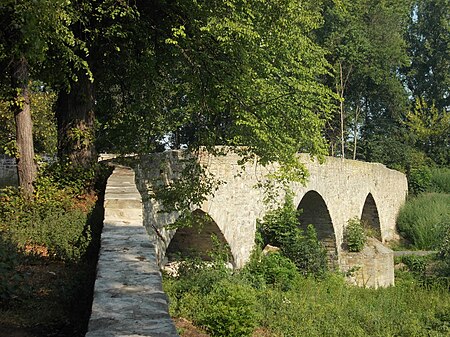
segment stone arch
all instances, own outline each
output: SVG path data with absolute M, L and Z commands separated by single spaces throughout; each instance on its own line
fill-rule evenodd
M 361 215 L 361 220 L 364 224 L 370 231 L 370 235 L 381 241 L 382 240 L 381 235 L 381 230 L 380 221 L 377 206 L 372 194 L 373 193 L 369 193 L 366 197 Z
M 193 225 L 190 227 L 184 227 L 177 229 L 166 250 L 166 256 L 169 262 L 180 258 L 191 257 L 199 257 L 203 260 L 209 261 L 211 258 L 209 252 L 213 251 L 216 247 L 213 238 L 215 236 L 222 247 L 225 247 L 228 256 L 229 262 L 233 263 L 233 259 L 229 245 L 223 234 L 217 224 L 210 215 L 199 209 L 192 212 L 193 220 Z
M 329 258 L 332 263 L 337 260 L 337 250 L 336 237 L 331 217 L 327 206 L 323 198 L 318 192 L 311 190 L 305 194 L 299 204 L 297 209 L 301 212 L 299 216 L 299 220 L 301 228 L 305 228 L 310 224 L 314 225 L 317 232 L 318 239 L 323 243 L 328 253 Z

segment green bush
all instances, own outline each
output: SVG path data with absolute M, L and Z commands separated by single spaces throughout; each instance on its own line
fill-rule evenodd
M 292 197 L 289 193 L 282 207 L 267 213 L 264 217 L 262 221 L 258 221 L 257 226 L 263 240 L 263 245 L 270 244 L 279 247 L 283 255 L 292 260 L 299 270 L 305 275 L 312 274 L 320 276 L 327 270 L 327 257 L 325 247 L 317 240 L 317 234 L 313 225 L 308 225 L 306 231 L 302 230 L 298 219 L 298 213 L 293 204 Z
M 286 240 L 291 236 L 299 233 L 298 227 L 299 227 L 298 213 L 293 204 L 292 194 L 288 194 L 282 207 L 278 208 L 267 213 L 264 217 L 262 221 L 258 221 L 257 225 L 258 231 L 261 235 L 264 245 L 269 244 L 279 247 L 283 246 Z
M 260 279 L 262 275 L 271 281 L 271 275 L 278 275 L 276 261 L 287 261 L 278 253 L 266 256 L 271 262 L 267 263 L 260 253 L 256 253 L 250 262 L 253 266 L 234 273 L 228 273 L 221 281 L 214 267 L 203 267 L 198 278 L 189 277 L 190 287 L 182 292 L 177 305 L 181 308 L 175 316 L 188 318 L 197 325 L 205 327 L 212 336 L 248 336 L 258 327 L 274 336 L 337 336 L 448 336 L 450 332 L 449 310 L 450 294 L 444 283 L 425 284 L 418 278 L 413 277 L 398 279 L 395 287 L 372 289 L 360 288 L 347 285 L 340 274 L 327 273 L 323 278 L 303 277 L 294 277 L 286 290 L 281 287 L 260 287 L 261 283 L 254 283 L 254 279 Z M 170 298 L 170 308 L 177 302 L 172 291 L 187 282 L 182 278 L 165 278 L 164 287 Z M 408 258 L 404 261 L 417 273 L 422 273 L 425 269 L 423 259 Z M 215 275 L 207 277 L 208 281 L 217 280 L 205 287 L 202 278 L 209 273 Z
M 87 216 L 82 210 L 66 210 L 57 209 L 52 211 L 41 212 L 34 210 L 31 214 L 27 213 L 19 217 L 18 221 L 10 224 L 8 229 L 9 235 L 14 242 L 22 249 L 32 248 L 38 246 L 42 246 L 46 248 L 49 256 L 60 260 L 73 261 L 79 260 L 86 251 L 90 241 L 90 232 L 88 227 L 86 227 Z
M 282 253 L 294 262 L 300 272 L 304 275 L 313 275 L 321 277 L 328 270 L 327 257 L 327 252 L 322 243 L 318 240 L 316 231 L 313 225 L 309 224 L 305 232 L 298 228 L 292 236 L 286 237 L 281 248 Z
M 178 278 L 183 280 L 183 292 L 195 291 L 205 295 L 210 292 L 215 283 L 227 278 L 231 275 L 231 271 L 226 267 L 224 263 L 219 263 L 216 261 L 204 261 L 199 258 L 191 258 L 181 262 L 178 271 Z
M 409 173 L 408 178 L 409 191 L 414 195 L 417 195 L 428 190 L 431 184 L 431 178 L 432 176 L 430 168 L 426 166 L 420 166 L 422 167 L 412 168 Z
M 299 276 L 296 266 L 290 259 L 277 252 L 268 254 L 267 255 L 254 253 L 251 258 L 251 260 L 244 268 L 242 274 L 245 279 L 249 280 L 252 285 L 257 288 L 264 288 L 267 284 L 283 290 L 291 289 L 294 279 Z
M 79 260 L 86 251 L 90 241 L 90 229 L 86 224 L 89 212 L 96 198 L 81 194 L 85 190 L 86 184 L 79 187 L 72 186 L 65 180 L 57 181 L 59 175 L 53 176 L 45 174 L 50 171 L 40 172 L 36 182 L 34 200 L 28 200 L 23 198 L 18 189 L 11 188 L 0 190 L 0 230 L 22 250 L 34 252 L 35 248 L 46 250 L 49 256 L 58 259 L 69 261 Z M 78 184 L 80 180 L 76 180 L 71 184 Z M 79 179 L 84 179 L 82 174 Z
M 250 336 L 253 332 L 258 323 L 257 310 L 257 302 L 255 290 L 247 284 L 235 283 L 228 280 L 217 282 L 211 292 L 204 297 L 202 309 L 198 313 L 195 321 L 198 325 L 202 326 L 214 337 L 239 337 Z
M 426 271 L 428 261 L 429 263 L 430 257 L 426 256 L 407 255 L 407 256 L 402 257 L 402 262 L 408 267 L 409 271 L 410 271 L 417 276 L 423 276 Z
M 3 234 L 0 230 L 0 298 L 0 307 L 7 303 L 14 295 L 17 289 L 17 282 L 20 277 L 16 272 L 16 267 L 18 263 L 18 256 L 14 245 L 9 242 L 3 238 Z
M 442 241 L 441 245 L 439 250 L 438 257 L 442 262 L 443 264 L 442 268 L 442 272 L 445 276 L 450 277 L 450 226 L 449 226 Z
M 353 218 L 348 220 L 347 225 L 344 230 L 344 242 L 347 247 L 348 251 L 353 252 L 360 252 L 364 247 L 366 243 L 367 239 L 364 227 L 362 222 L 357 218 Z
M 413 246 L 418 249 L 431 249 L 429 250 L 439 249 L 446 232 L 450 224 L 450 194 L 429 193 L 427 194 L 422 194 L 414 198 L 409 199 L 400 211 L 397 221 L 397 226 L 401 235 L 410 241 Z
M 84 168 L 79 166 L 75 166 L 71 163 L 66 161 L 59 161 L 42 167 L 38 178 L 35 186 L 39 189 L 43 183 L 44 187 L 50 184 L 60 190 L 65 189 L 71 189 L 76 194 L 81 194 L 94 188 L 94 184 L 98 179 L 98 175 L 103 174 L 103 172 L 106 168 L 101 164 L 96 164 L 92 165 L 88 168 Z
M 177 277 L 172 277 L 164 274 L 164 290 L 169 297 L 171 315 L 177 317 L 185 317 L 193 321 L 196 325 L 204 327 L 212 336 L 250 336 L 258 322 L 257 314 L 255 289 L 241 277 L 235 277 L 223 264 L 206 262 L 199 260 L 191 259 L 182 263 Z

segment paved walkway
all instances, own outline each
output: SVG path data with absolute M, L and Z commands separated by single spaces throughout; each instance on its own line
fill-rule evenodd
M 179 336 L 173 323 L 168 313 L 167 297 L 163 291 L 160 271 L 156 261 L 155 249 L 150 241 L 142 220 L 142 208 L 141 197 L 136 187 L 134 179 L 134 170 L 118 165 L 108 180 L 105 196 L 105 213 L 104 226 L 101 238 L 101 246 L 97 270 L 97 278 L 95 284 L 92 312 L 86 337 L 132 337 L 142 336 L 155 337 L 168 337 Z

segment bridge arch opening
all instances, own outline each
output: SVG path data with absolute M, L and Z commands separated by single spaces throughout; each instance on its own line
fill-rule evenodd
M 382 240 L 381 235 L 381 229 L 378 211 L 377 206 L 372 194 L 370 192 L 366 197 L 361 216 L 361 220 L 366 227 L 369 231 L 369 235 L 381 241 Z
M 337 259 L 337 253 L 336 238 L 330 214 L 327 206 L 321 195 L 317 192 L 312 190 L 306 193 L 299 204 L 297 209 L 300 211 L 299 220 L 301 228 L 306 229 L 309 224 L 313 224 L 317 232 L 318 239 L 323 243 L 327 251 L 330 262 L 334 263 Z
M 205 261 L 211 261 L 211 252 L 215 251 L 219 247 L 225 251 L 228 257 L 228 262 L 230 262 L 234 265 L 230 247 L 223 234 L 218 226 L 211 216 L 199 209 L 192 212 L 192 226 L 188 227 L 184 227 L 177 229 L 168 246 L 166 252 L 166 256 L 169 262 L 177 260 L 182 260 L 186 258 L 191 258 L 198 257 Z

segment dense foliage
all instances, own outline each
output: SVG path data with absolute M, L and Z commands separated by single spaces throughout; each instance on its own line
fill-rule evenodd
M 80 172 L 71 176 L 71 172 L 57 164 L 53 164 L 41 173 L 35 185 L 35 193 L 33 201 L 26 198 L 15 188 L 7 188 L 0 190 L 0 267 L 2 271 L 0 281 L 2 305 L 9 302 L 2 302 L 12 299 L 20 286 L 21 274 L 16 267 L 20 264 L 26 264 L 27 258 L 41 257 L 50 261 L 59 261 L 70 264 L 82 263 L 91 242 L 91 225 L 88 220 L 96 199 L 94 191 L 94 182 L 105 176 L 107 170 L 95 167 L 87 172 Z M 62 175 L 65 171 L 65 179 L 50 172 L 57 172 Z M 85 178 L 89 176 L 90 180 Z
M 344 231 L 344 242 L 349 252 L 360 252 L 364 247 L 367 239 L 363 224 L 358 218 L 353 218 L 348 221 Z
M 444 166 L 448 164 L 448 56 L 448 0 L 338 0 L 305 1 L 289 0 L 216 1 L 202 2 L 187 0 L 174 2 L 154 1 L 149 3 L 117 1 L 30 1 L 4 1 L 0 7 L 0 17 L 5 28 L 0 34 L 0 61 L 5 70 L 0 81 L 1 108 L 13 111 L 20 100 L 28 103 L 29 79 L 50 85 L 57 95 L 56 114 L 58 121 L 58 154 L 68 156 L 74 164 L 84 166 L 95 159 L 95 140 L 99 151 L 130 152 L 160 151 L 165 147 L 231 145 L 244 145 L 264 163 L 278 161 L 293 174 L 305 174 L 292 156 L 298 151 L 327 154 L 336 155 L 381 162 L 409 173 L 411 169 L 432 163 Z M 11 130 L 2 130 L 2 138 L 12 139 Z M 19 68 L 25 71 L 17 78 Z
M 297 271 L 294 265 L 284 262 L 278 252 L 249 262 L 252 268 L 233 273 L 219 264 L 208 265 L 197 262 L 195 272 L 184 271 L 176 277 L 165 275 L 164 288 L 170 299 L 170 312 L 173 317 L 183 317 L 206 329 L 213 336 L 237 336 L 234 331 L 239 331 L 240 336 L 251 336 L 256 326 L 268 336 L 386 336 L 390 335 L 403 336 L 421 336 L 425 335 L 446 336 L 450 331 L 448 304 L 450 300 L 447 284 L 424 282 L 421 276 L 405 272 L 399 273 L 395 287 L 375 289 L 358 288 L 346 284 L 342 276 L 328 273 L 324 279 L 306 278 Z M 204 282 L 205 280 L 222 279 L 216 283 Z

